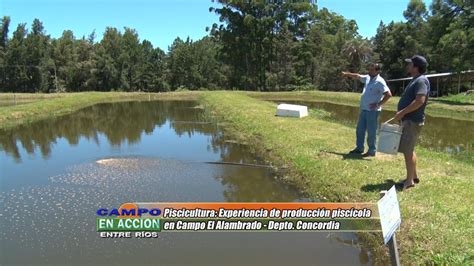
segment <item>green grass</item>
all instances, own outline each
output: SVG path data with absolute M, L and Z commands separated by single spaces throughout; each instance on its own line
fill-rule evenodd
M 252 144 L 266 154 L 268 159 L 278 166 L 287 166 L 290 170 L 285 178 L 300 187 L 312 198 L 333 201 L 377 201 L 379 191 L 389 187 L 388 179 L 399 180 L 405 175 L 404 164 L 401 157 L 381 156 L 375 159 L 359 160 L 343 155 L 354 146 L 354 125 L 337 123 L 328 119 L 329 113 L 321 111 L 311 111 L 310 116 L 303 119 L 280 118 L 274 116 L 275 104 L 258 99 L 275 100 L 320 101 L 357 106 L 360 96 L 356 93 L 322 92 L 318 91 L 306 92 L 261 93 L 251 92 L 195 92 L 185 91 L 171 93 L 141 93 L 97 92 L 54 94 L 16 94 L 17 100 L 31 101 L 20 105 L 0 107 L 0 129 L 7 128 L 69 113 L 84 107 L 104 102 L 136 100 L 184 99 L 191 100 L 200 99 L 204 105 L 220 119 L 226 122 L 226 132 L 237 139 Z M 418 166 L 422 181 L 420 186 L 399 194 L 403 221 L 399 237 L 402 258 L 402 262 L 419 264 L 423 263 L 454 264 L 473 263 L 473 223 L 474 218 L 471 209 L 474 204 L 474 186 L 472 180 L 474 173 L 473 159 L 459 160 L 448 154 L 417 148 L 419 159 Z M 429 115 L 474 120 L 472 105 L 454 103 L 454 96 L 447 101 L 432 101 L 427 110 Z M 373 248 L 377 258 L 386 258 L 387 249 L 382 248 L 381 235 L 362 235 L 363 239 Z M 396 97 L 387 104 L 386 109 L 394 110 L 398 101 Z M 9 101 L 13 99 L 13 94 L 0 94 L 0 101 Z
M 401 156 L 394 157 L 381 155 L 374 159 L 361 159 L 351 158 L 344 155 L 354 146 L 354 127 L 325 120 L 325 114 L 312 113 L 309 117 L 298 119 L 275 117 L 275 104 L 250 97 L 244 93 L 215 92 L 202 94 L 201 99 L 203 105 L 221 120 L 229 124 L 226 132 L 236 138 L 249 143 L 265 152 L 270 160 L 279 166 L 285 166 L 291 169 L 286 178 L 304 190 L 312 198 L 334 201 L 365 201 L 376 202 L 379 198 L 379 191 L 390 187 L 389 179 L 397 181 L 405 176 L 404 162 Z M 474 239 L 472 206 L 474 206 L 474 167 L 473 162 L 456 160 L 449 154 L 417 148 L 419 170 L 421 181 L 419 186 L 399 194 L 403 222 L 398 236 L 402 262 L 418 264 L 427 263 L 454 264 L 472 263 Z M 382 239 L 380 234 L 366 234 L 361 237 L 371 246 L 378 260 L 387 260 L 387 250 L 382 247 Z M 310 93 L 309 96 L 322 96 L 332 101 L 330 94 Z M 351 94 L 344 94 L 340 97 L 351 101 L 357 98 Z M 262 94 L 252 93 L 249 95 L 261 97 Z
M 140 100 L 159 100 L 186 99 L 193 100 L 197 99 L 198 92 L 151 93 L 135 93 L 113 92 L 85 92 L 81 93 L 45 94 L 15 94 L 18 101 L 31 101 L 18 105 L 12 105 L 0 107 L 0 129 L 10 128 L 20 124 L 30 123 L 38 120 L 45 119 L 70 113 L 79 109 L 99 103 L 119 101 Z M 0 95 L 0 101 L 13 101 L 13 94 L 9 93 L 4 93 Z
M 27 99 L 35 101 L 46 99 L 60 98 L 65 97 L 69 94 L 75 94 L 73 93 L 0 93 L 0 101 L 12 100 L 12 102 L 15 98 L 18 99 L 27 100 Z
M 450 104 L 459 105 L 473 105 L 474 107 L 474 93 L 473 93 L 466 95 L 463 93 L 459 93 L 461 94 L 457 94 L 435 98 L 433 100 L 438 102 Z
M 269 100 L 289 100 L 315 102 L 327 102 L 352 106 L 359 106 L 360 98 L 360 93 L 342 92 L 314 91 L 296 91 L 292 92 L 247 92 L 247 95 L 260 99 Z M 450 98 L 445 98 L 431 98 L 425 112 L 432 116 L 453 118 L 474 121 L 474 104 L 460 104 Z M 393 96 L 386 104 L 384 108 L 387 110 L 396 111 L 398 102 L 401 97 Z M 455 96 L 459 98 L 463 96 Z M 473 96 L 468 96 L 472 99 Z

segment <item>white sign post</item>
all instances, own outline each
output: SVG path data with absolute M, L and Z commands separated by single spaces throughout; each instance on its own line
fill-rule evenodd
M 381 192 L 382 198 L 377 202 L 381 226 L 385 244 L 388 244 L 390 251 L 392 265 L 400 265 L 396 240 L 395 232 L 399 227 L 401 223 L 401 218 L 398 199 L 397 196 L 395 186 L 392 186 L 390 190 Z

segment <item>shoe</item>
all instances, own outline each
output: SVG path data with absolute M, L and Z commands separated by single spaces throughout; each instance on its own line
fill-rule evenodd
M 414 183 L 417 184 L 421 183 L 420 182 L 420 179 L 417 177 L 414 178 Z M 403 184 L 406 180 L 405 178 L 403 181 L 402 179 L 399 183 L 399 184 Z
M 375 154 L 367 152 L 363 154 L 362 157 L 375 157 Z
M 356 148 L 352 150 L 348 153 L 351 154 L 361 154 L 364 152 L 360 150 L 359 150 Z
M 415 187 L 415 184 L 410 184 L 412 185 L 405 186 L 405 184 L 403 184 L 403 188 L 402 191 L 404 191 L 410 188 Z
M 413 187 L 415 187 L 415 184 L 413 184 L 406 186 L 405 185 L 404 181 L 397 183 L 395 185 L 397 191 L 405 191 Z

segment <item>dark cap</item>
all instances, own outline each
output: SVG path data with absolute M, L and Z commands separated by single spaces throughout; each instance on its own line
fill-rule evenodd
M 425 57 L 419 55 L 415 55 L 411 58 L 407 59 L 404 60 L 407 62 L 413 63 L 414 66 L 419 67 L 425 67 L 429 64 L 428 63 Z

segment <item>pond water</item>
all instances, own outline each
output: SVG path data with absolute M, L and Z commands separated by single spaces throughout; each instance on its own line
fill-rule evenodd
M 463 152 L 474 153 L 474 122 L 472 121 L 453 119 L 449 118 L 435 117 L 427 115 L 426 120 L 419 138 L 419 144 L 424 147 L 440 151 L 452 153 L 459 153 Z M 330 118 L 339 122 L 345 123 L 356 124 L 359 116 L 359 107 L 323 102 L 288 101 L 273 101 L 277 103 L 288 103 L 305 105 L 312 109 L 321 109 L 330 113 Z M 395 116 L 395 112 L 384 110 L 381 112 L 380 123 L 384 122 Z
M 209 202 L 234 201 L 307 201 L 294 187 L 278 181 L 278 174 L 269 168 L 219 164 L 219 162 L 231 162 L 249 164 L 264 164 L 263 160 L 248 147 L 230 141 L 216 123 L 208 123 L 203 110 L 197 107 L 195 102 L 181 101 L 129 102 L 96 105 L 78 111 L 72 114 L 0 131 L 0 264 L 94 264 L 133 265 L 145 263 L 163 264 L 240 265 L 265 265 L 369 264 L 373 262 L 370 253 L 358 244 L 356 236 L 350 233 L 202 233 L 161 233 L 157 239 L 101 239 L 95 229 L 96 209 L 103 207 L 114 208 L 125 202 L 142 202 L 205 201 Z

